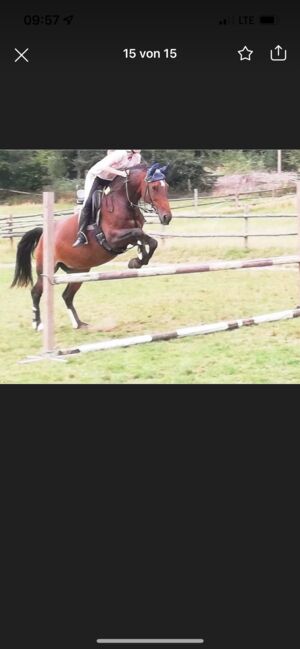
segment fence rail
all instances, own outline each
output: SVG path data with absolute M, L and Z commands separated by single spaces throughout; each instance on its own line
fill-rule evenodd
M 185 232 L 179 233 L 165 233 L 163 229 L 159 232 L 149 232 L 149 234 L 164 239 L 209 239 L 214 238 L 225 239 L 244 239 L 244 245 L 246 250 L 248 250 L 248 243 L 250 238 L 262 237 L 266 238 L 270 237 L 284 237 L 297 236 L 298 232 L 249 232 L 249 219 L 286 219 L 297 218 L 297 214 L 257 214 L 249 213 L 246 208 L 243 214 L 197 214 L 193 213 L 183 214 L 174 214 L 172 219 L 208 220 L 239 219 L 243 219 L 244 225 L 242 232 L 222 233 L 189 233 Z M 24 215 L 19 214 L 15 215 L 11 214 L 4 216 L 0 216 L 0 238 L 9 239 L 12 247 L 15 238 L 21 238 L 27 230 L 36 227 L 43 227 L 43 214 L 41 212 Z M 146 225 L 157 225 L 159 222 L 158 217 L 153 211 L 145 210 Z M 178 201 L 194 201 L 194 207 L 200 207 L 198 200 L 199 196 L 197 192 L 194 197 L 182 199 L 171 199 L 171 202 Z M 54 214 L 55 217 L 62 217 L 72 215 L 75 210 L 57 210 Z M 258 192 L 244 192 L 243 195 L 252 195 Z M 269 192 L 272 190 L 261 190 L 264 192 Z M 214 204 L 210 199 L 209 205 Z M 182 205 L 177 207 L 183 209 Z M 230 197 L 226 195 L 226 200 Z
M 238 189 L 233 193 L 222 195 L 207 195 L 199 194 L 198 190 L 194 189 L 193 196 L 189 196 L 178 198 L 179 197 L 170 198 L 171 202 L 193 202 L 194 206 L 197 207 L 203 205 L 207 205 L 208 200 L 210 205 L 233 201 L 237 204 L 241 201 L 247 201 L 250 197 L 256 198 L 265 197 L 262 195 L 269 194 L 271 198 L 283 196 L 288 197 L 295 196 L 296 188 L 293 192 L 291 187 L 278 187 L 276 188 L 265 189 L 253 191 L 239 191 Z M 178 206 L 174 205 L 172 209 L 180 209 L 183 205 Z
M 173 215 L 173 219 L 197 219 L 233 219 L 238 218 L 242 219 L 251 218 L 257 219 L 262 218 L 297 218 L 297 214 L 256 214 L 244 213 L 242 214 L 197 214 L 193 214 Z M 157 223 L 158 217 L 152 213 L 150 218 L 155 218 Z M 147 215 L 146 215 L 147 222 L 151 222 L 147 220 Z
M 148 234 L 151 236 L 163 238 L 181 238 L 183 239 L 190 238 L 241 238 L 246 239 L 250 237 L 274 237 L 297 236 L 299 232 L 273 233 L 250 233 L 244 234 L 240 233 L 216 233 L 198 234 L 192 233 L 188 234 L 184 233 L 180 234 L 169 234 L 161 232 L 149 232 Z
M 225 194 L 216 195 L 206 194 L 202 194 L 196 189 L 193 190 L 193 196 L 175 197 L 171 197 L 171 201 L 178 201 L 195 200 L 195 197 L 202 200 L 217 199 L 226 199 L 233 200 L 237 197 L 244 196 L 252 196 L 264 194 L 268 193 L 269 194 L 273 195 L 277 192 L 283 192 L 284 195 L 294 195 L 296 192 L 296 186 L 294 192 L 291 191 L 293 187 L 288 186 L 286 187 L 277 187 L 266 189 L 260 189 L 248 191 L 239 191 L 239 189 L 231 193 Z M 296 180 L 296 173 L 295 175 L 295 182 Z
M 163 225 L 161 232 L 156 232 L 148 231 L 149 235 L 163 239 L 207 239 L 214 238 L 218 239 L 231 238 L 235 238 L 244 239 L 244 244 L 245 250 L 249 250 L 248 242 L 249 238 L 264 237 L 284 237 L 297 236 L 299 232 L 249 232 L 249 219 L 273 219 L 277 218 L 284 219 L 297 218 L 297 214 L 250 214 L 246 212 L 243 214 L 227 215 L 207 214 L 195 215 L 191 214 L 179 215 L 173 215 L 173 219 L 188 219 L 192 220 L 211 219 L 211 220 L 218 219 L 243 219 L 244 223 L 244 228 L 242 232 L 228 233 L 216 232 L 218 233 L 172 233 L 166 232 Z M 157 217 L 152 216 L 146 220 L 147 225 L 157 225 L 159 222 Z
M 14 215 L 12 214 L 0 216 L 0 238 L 6 239 L 10 239 L 12 246 L 14 238 L 21 238 L 25 234 L 27 230 L 36 227 L 43 227 L 43 213 L 33 213 L 35 214 L 19 215 L 21 214 Z M 61 210 L 54 213 L 54 217 L 60 217 L 72 215 L 74 210 Z

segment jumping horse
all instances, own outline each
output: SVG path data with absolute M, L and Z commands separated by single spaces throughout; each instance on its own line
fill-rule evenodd
M 89 244 L 78 248 L 72 247 L 78 229 L 78 213 L 55 223 L 54 244 L 54 266 L 56 271 L 60 268 L 66 272 L 87 272 L 93 267 L 105 264 L 124 252 L 130 247 L 138 246 L 138 256 L 130 260 L 128 264 L 129 268 L 139 268 L 148 263 L 157 247 L 157 241 L 143 231 L 144 219 L 138 205 L 140 199 L 152 205 L 159 217 L 161 223 L 166 225 L 170 223 L 172 216 L 168 198 L 168 185 L 165 178 L 166 168 L 156 163 L 149 168 L 144 164 L 138 165 L 127 170 L 127 179 L 117 176 L 108 189 L 103 191 L 99 223 L 101 245 L 99 245 L 99 228 L 89 227 L 87 234 Z M 37 330 L 41 330 L 40 301 L 43 290 L 43 228 L 36 227 L 23 235 L 18 245 L 14 278 L 11 286 L 33 286 L 31 292 L 33 307 L 32 327 Z M 62 295 L 66 305 L 74 328 L 79 328 L 87 326 L 79 317 L 73 304 L 73 300 L 82 283 L 68 283 Z M 35 251 L 37 280 L 33 285 L 31 257 Z M 98 242 L 94 233 L 98 232 Z M 94 207 L 97 209 L 97 199 Z

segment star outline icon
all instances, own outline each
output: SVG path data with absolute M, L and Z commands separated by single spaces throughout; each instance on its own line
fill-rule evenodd
M 250 49 L 245 45 L 242 49 L 238 50 L 238 53 L 240 57 L 240 61 L 244 61 L 245 60 L 251 62 L 251 57 L 254 52 L 254 51 Z

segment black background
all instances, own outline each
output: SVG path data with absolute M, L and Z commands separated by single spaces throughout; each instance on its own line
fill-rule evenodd
M 98 637 L 204 637 L 207 648 L 296 647 L 296 600 L 291 593 L 297 576 L 296 450 L 298 386 L 275 387 L 161 386 L 4 386 L 1 393 L 3 418 L 7 407 L 8 424 L 2 426 L 2 534 L 3 645 L 92 649 Z M 298 18 L 285 2 L 285 12 L 270 4 L 255 10 L 253 3 L 242 9 L 213 4 L 205 8 L 184 2 L 177 11 L 172 5 L 149 2 L 97 5 L 86 2 L 80 8 L 7 5 L 2 11 L 0 51 L 1 89 L 1 146 L 5 148 L 86 148 L 139 146 L 143 148 L 300 148 L 298 84 L 299 70 Z M 177 47 L 179 54 L 177 62 L 125 62 L 120 52 L 126 47 L 156 48 Z M 217 25 L 220 16 L 272 12 L 280 17 L 277 27 L 226 27 Z M 75 13 L 72 27 L 23 27 L 24 14 Z M 267 52 L 279 42 L 289 50 L 287 63 L 271 64 Z M 257 54 L 252 63 L 239 63 L 236 51 L 246 44 Z M 13 64 L 14 47 L 30 49 L 30 64 Z
M 297 647 L 298 602 L 297 598 L 299 534 L 297 516 L 298 471 L 296 410 L 298 399 L 298 387 L 275 390 L 271 387 L 249 389 L 188 386 L 184 389 L 129 387 L 48 388 L 19 386 L 13 396 L 23 417 L 11 416 L 11 425 L 2 436 L 2 626 L 3 646 L 62 647 L 95 647 L 98 637 L 201 637 L 207 647 Z M 280 429 L 275 432 L 274 420 Z
M 298 84 L 300 54 L 299 49 L 299 23 L 297 9 L 288 1 L 282 9 L 270 2 L 255 8 L 255 3 L 197 3 L 187 0 L 176 8 L 172 2 L 137 2 L 96 4 L 88 0 L 84 4 L 68 7 L 37 3 L 25 7 L 11 2 L 2 13 L 0 49 L 1 88 L 4 99 L 1 103 L 2 119 L 1 145 L 5 148 L 86 148 L 125 146 L 133 144 L 146 148 L 296 148 L 300 146 Z M 177 60 L 124 61 L 123 48 L 150 49 L 178 48 Z M 266 12 L 279 18 L 274 26 L 221 26 L 218 21 L 225 16 L 254 15 L 255 19 Z M 24 16 L 36 13 L 41 16 L 58 13 L 61 17 L 57 26 L 24 26 Z M 270 52 L 278 43 L 288 50 L 286 63 L 271 63 Z M 255 52 L 250 63 L 240 61 L 237 53 L 245 44 Z M 30 63 L 14 62 L 16 46 L 21 52 L 29 46 Z M 71 27 L 63 24 L 63 17 L 72 13 L 75 17 Z M 6 128 L 14 113 L 13 129 Z

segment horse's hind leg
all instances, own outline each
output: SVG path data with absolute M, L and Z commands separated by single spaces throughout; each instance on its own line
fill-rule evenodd
M 75 308 L 74 309 L 73 300 L 75 295 L 81 286 L 82 282 L 76 283 L 68 283 L 62 295 L 63 298 L 67 307 L 73 328 L 76 329 L 88 326 L 88 325 L 80 320 Z
M 40 305 L 39 307 L 41 297 L 43 292 L 43 280 L 42 276 L 38 273 L 38 278 L 36 283 L 33 287 L 31 291 L 32 301 L 33 302 L 32 311 L 33 315 L 32 320 L 32 328 L 38 331 L 42 330 L 43 326 L 41 321 L 40 312 Z

